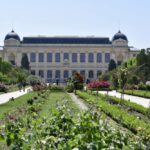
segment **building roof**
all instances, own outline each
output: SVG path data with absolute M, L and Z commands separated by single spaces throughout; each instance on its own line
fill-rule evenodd
M 25 44 L 111 44 L 111 40 L 110 42 L 109 38 L 103 37 L 44 37 L 38 36 L 40 37 L 24 37 L 22 43 Z
M 122 39 L 128 41 L 127 36 L 125 34 L 121 33 L 120 29 L 113 37 L 112 40 L 113 41 L 120 39 Z
M 7 40 L 12 38 L 17 40 L 20 41 L 20 38 L 18 34 L 14 32 L 14 30 L 11 31 L 11 32 L 6 35 L 4 40 Z

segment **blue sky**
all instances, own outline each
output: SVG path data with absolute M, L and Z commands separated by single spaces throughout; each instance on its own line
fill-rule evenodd
M 23 36 L 38 35 L 44 35 L 48 36 L 59 35 L 66 35 L 89 36 L 93 35 L 103 37 L 108 37 L 111 39 L 114 34 L 120 29 L 123 33 L 127 35 L 129 42 L 129 46 L 134 46 L 138 48 L 145 48 L 150 47 L 150 0 L 11 0 L 4 0 L 0 2 L 0 45 L 3 45 L 3 41 L 6 34 L 11 31 L 12 28 L 19 34 L 22 39 Z

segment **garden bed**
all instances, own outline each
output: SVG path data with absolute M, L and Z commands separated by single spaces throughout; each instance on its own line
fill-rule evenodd
M 124 94 L 126 94 L 136 96 L 147 98 L 150 98 L 150 91 L 142 90 L 124 90 Z M 122 93 L 122 90 L 117 91 L 121 93 Z

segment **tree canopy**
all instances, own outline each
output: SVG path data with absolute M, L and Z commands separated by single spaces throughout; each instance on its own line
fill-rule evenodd
M 29 70 L 29 63 L 27 54 L 25 54 L 27 53 L 23 54 L 21 62 L 21 68 L 28 70 Z
M 116 63 L 112 58 L 109 63 L 108 70 L 110 71 L 116 68 Z

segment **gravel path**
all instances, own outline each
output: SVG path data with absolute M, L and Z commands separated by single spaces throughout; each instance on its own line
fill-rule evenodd
M 2 104 L 7 102 L 11 99 L 10 98 L 14 97 L 12 98 L 16 98 L 25 94 L 30 90 L 32 89 L 29 87 L 24 90 L 26 91 L 21 90 L 21 92 L 19 91 L 11 92 L 3 94 L 0 95 L 0 104 Z
M 76 103 L 81 110 L 86 111 L 88 110 L 88 108 L 86 104 L 84 103 L 82 103 L 84 102 L 73 93 L 68 93 L 72 99 L 74 103 Z
M 126 94 L 124 94 L 124 100 L 130 100 L 130 101 L 141 105 L 147 108 L 149 107 L 150 103 L 150 99 L 146 98 L 138 97 L 139 96 L 134 96 Z M 109 91 L 108 94 L 111 96 L 115 96 L 119 98 L 121 98 L 121 93 L 114 91 Z M 99 91 L 99 93 L 103 94 L 107 94 L 108 93 L 105 91 Z

